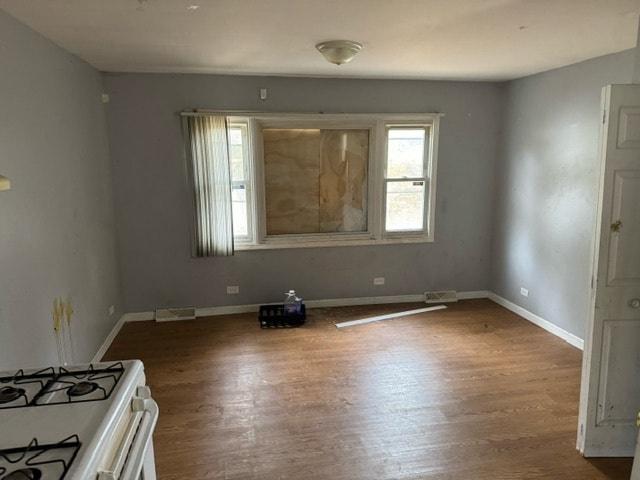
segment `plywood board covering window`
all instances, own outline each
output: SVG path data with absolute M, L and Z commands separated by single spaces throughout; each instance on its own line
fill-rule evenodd
M 266 214 L 266 229 L 268 235 L 351 232 L 367 232 L 367 168 L 369 153 L 369 131 L 365 129 L 295 129 L 267 128 L 262 131 L 263 140 Z

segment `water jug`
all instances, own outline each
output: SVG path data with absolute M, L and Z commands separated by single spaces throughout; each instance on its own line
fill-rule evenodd
M 284 312 L 285 315 L 297 315 L 301 313 L 302 299 L 296 296 L 295 290 L 290 290 L 289 292 L 285 293 Z

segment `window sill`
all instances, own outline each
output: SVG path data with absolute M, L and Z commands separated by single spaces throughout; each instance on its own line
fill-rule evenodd
M 299 240 L 293 241 L 289 240 L 283 241 L 270 240 L 260 244 L 240 243 L 235 244 L 235 251 L 256 250 L 289 249 L 306 248 L 346 247 L 353 246 L 368 246 L 379 245 L 402 244 L 429 243 L 434 243 L 433 236 L 428 237 L 423 235 L 419 236 L 414 236 L 392 237 L 380 239 L 355 239 L 333 240 Z

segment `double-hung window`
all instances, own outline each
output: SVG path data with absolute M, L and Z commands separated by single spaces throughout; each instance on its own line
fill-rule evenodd
M 233 236 L 236 249 L 354 245 L 433 241 L 433 236 L 438 125 L 440 116 L 436 114 L 245 114 L 226 115 L 233 218 Z
M 430 180 L 432 176 L 430 149 L 427 142 L 430 138 L 430 125 L 387 125 L 385 130 L 386 150 L 384 181 L 384 234 L 401 236 L 411 233 L 417 233 L 422 234 L 428 227 L 431 214 L 428 201 Z
M 246 241 L 249 239 L 250 229 L 252 222 L 252 188 L 249 152 L 248 129 L 246 123 L 228 123 L 228 129 L 229 161 L 230 165 L 231 179 L 232 212 L 234 240 L 239 241 Z

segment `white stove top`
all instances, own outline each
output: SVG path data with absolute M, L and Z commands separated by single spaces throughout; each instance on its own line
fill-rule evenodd
M 114 440 L 127 425 L 131 412 L 131 400 L 139 386 L 145 385 L 143 365 L 139 360 L 50 368 L 46 369 L 0 373 L 0 479 L 17 470 L 34 468 L 41 472 L 35 479 L 75 479 L 96 478 L 97 463 L 109 461 Z M 57 471 L 63 471 L 66 464 L 67 473 L 62 476 Z M 52 460 L 57 453 L 62 461 Z M 16 478 L 32 478 L 27 476 Z

